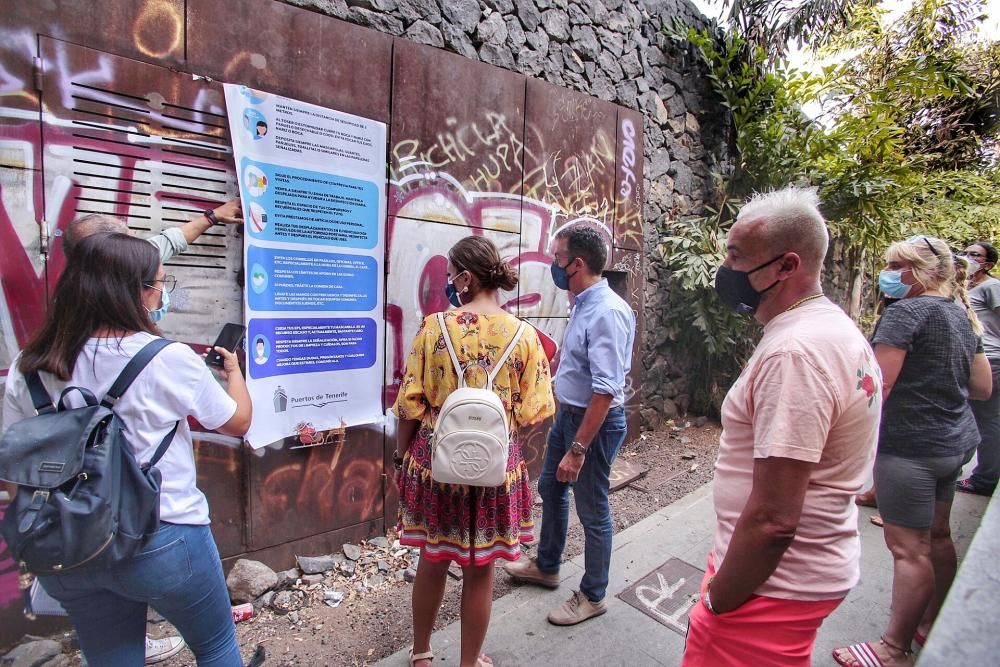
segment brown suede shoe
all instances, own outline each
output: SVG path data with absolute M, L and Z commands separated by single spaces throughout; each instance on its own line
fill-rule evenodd
M 539 585 L 547 588 L 554 589 L 559 586 L 559 578 L 558 573 L 545 573 L 539 569 L 534 559 L 522 559 L 518 561 L 506 563 L 504 569 L 510 577 L 516 581 Z
M 604 614 L 607 610 L 605 601 L 591 602 L 582 592 L 574 591 L 573 596 L 562 605 L 549 613 L 548 621 L 555 625 L 565 626 L 577 624 L 596 616 Z

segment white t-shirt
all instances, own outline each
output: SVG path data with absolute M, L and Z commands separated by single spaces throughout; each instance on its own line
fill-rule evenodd
M 755 460 L 776 456 L 813 463 L 796 535 L 771 577 L 754 592 L 759 595 L 794 600 L 824 600 L 844 597 L 859 579 L 861 553 L 854 496 L 861 491 L 874 459 L 881 409 L 881 374 L 869 343 L 841 309 L 824 298 L 779 315 L 769 321 L 751 359 L 725 398 L 721 412 L 723 428 L 714 479 L 714 498 L 717 517 L 714 558 L 717 568 L 723 563 L 738 520 L 752 491 Z
M 152 456 L 156 447 L 177 421 L 181 422 L 173 441 L 157 465 L 162 475 L 160 520 L 178 524 L 203 525 L 210 523 L 207 499 L 196 485 L 196 473 L 191 434 L 186 417 L 192 416 L 208 429 L 215 429 L 226 423 L 236 412 L 236 403 L 224 390 L 201 358 L 187 346 L 177 343 L 164 348 L 139 375 L 113 409 L 122 420 L 125 434 L 140 462 L 147 462 Z M 39 376 L 54 401 L 66 386 L 77 386 L 89 389 L 100 401 L 129 360 L 156 336 L 142 332 L 124 338 L 119 348 L 117 339 L 90 338 L 77 359 L 70 381 L 60 381 L 44 371 Z M 3 406 L 3 429 L 35 414 L 24 377 L 17 368 L 19 357 L 12 363 L 7 380 Z M 76 391 L 67 399 L 74 408 L 84 404 Z

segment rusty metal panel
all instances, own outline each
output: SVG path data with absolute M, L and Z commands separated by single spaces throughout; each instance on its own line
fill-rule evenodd
M 204 492 L 209 503 L 212 531 L 220 553 L 223 558 L 246 551 L 246 521 L 247 515 L 245 502 L 246 492 L 246 458 L 249 454 L 242 446 L 242 439 L 221 435 L 220 434 L 192 433 L 196 463 L 198 487 Z
M 152 65 L 43 37 L 41 43 L 44 90 L 43 147 L 47 218 L 54 239 L 48 259 L 48 281 L 54 281 L 66 260 L 58 237 L 72 219 L 91 213 L 105 213 L 126 220 L 137 236 L 148 237 L 181 224 L 233 197 L 237 191 L 221 86 Z M 241 230 L 228 227 L 206 231 L 187 251 L 167 263 L 166 272 L 177 277 L 179 286 L 172 296 L 171 315 L 162 322 L 165 335 L 187 342 L 211 342 L 224 323 L 242 321 L 241 287 L 237 280 L 242 267 Z
M 43 320 L 45 309 L 45 268 L 40 249 L 41 237 L 38 221 L 42 218 L 42 179 L 40 170 L 19 169 L 0 166 L 0 377 L 6 376 L 8 368 L 22 346 Z M 31 145 L 26 145 L 27 156 L 33 152 Z M 4 145 L 4 139 L 0 139 L 0 146 Z
M 515 232 L 519 231 L 522 178 L 525 84 L 525 76 L 402 39 L 395 39 L 393 61 L 393 111 L 391 129 L 389 215 Z
M 618 119 L 616 157 L 614 246 L 619 248 L 643 251 L 643 193 L 642 189 L 643 175 L 643 127 L 644 115 L 634 110 L 618 107 Z
M 469 235 L 481 235 L 495 242 L 502 258 L 516 262 L 518 255 L 518 234 L 492 230 L 402 218 L 390 218 L 387 245 L 387 346 L 386 407 L 392 407 L 403 373 L 406 356 L 418 327 L 424 317 L 450 307 L 444 293 L 447 276 L 447 252 L 455 243 Z M 500 292 L 500 305 L 511 312 L 515 312 L 517 292 Z
M 75 0 L 0 0 L 0 10 L 6 30 L 11 30 L 17 39 L 24 39 L 24 33 L 33 44 L 36 33 L 64 40 L 87 44 L 93 48 L 164 65 L 178 65 L 183 61 L 185 36 L 184 13 L 184 0 L 104 0 L 98 3 Z
M 250 488 L 250 549 L 255 550 L 369 521 L 380 520 L 383 515 L 384 449 L 382 427 L 362 426 L 348 429 L 340 439 L 332 432 L 326 432 L 328 443 L 303 448 L 298 438 L 292 437 L 249 454 Z
M 609 263 L 614 242 L 615 192 L 615 160 L 617 108 L 609 103 L 535 79 L 528 79 L 526 99 L 524 200 L 522 208 L 522 264 L 533 273 L 550 263 L 555 234 L 566 226 L 581 224 L 595 228 L 606 241 Z M 539 300 L 524 301 L 520 312 L 523 317 L 563 317 L 567 315 L 568 296 L 552 286 L 550 279 Z
M 184 0 L 127 0 L 105 1 L 96 10 L 94 3 L 75 0 L 0 0 L 0 14 L 3 18 L 0 30 L 0 60 L 3 64 L 3 76 L 0 80 L 0 148 L 0 165 L 34 168 L 40 168 L 39 94 L 32 61 L 37 54 L 37 35 L 47 35 L 88 45 L 94 48 L 167 65 L 180 65 L 183 59 L 184 35 Z M 16 146 L 11 153 L 6 140 L 25 143 Z M 34 149 L 34 156 L 27 160 L 24 151 Z
M 223 81 L 241 83 L 258 89 L 388 123 L 390 94 L 392 37 L 314 12 L 271 1 L 239 2 L 220 2 L 216 0 L 187 0 L 187 69 Z

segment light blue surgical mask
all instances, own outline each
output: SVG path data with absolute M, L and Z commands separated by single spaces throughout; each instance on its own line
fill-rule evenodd
M 897 299 L 905 298 L 911 289 L 912 285 L 908 285 L 902 282 L 901 278 L 903 271 L 885 269 L 880 272 L 879 277 L 879 287 L 883 294 L 890 298 Z
M 154 310 L 147 310 L 151 319 L 154 323 L 160 322 L 168 311 L 170 302 L 169 292 L 164 289 L 153 287 L 151 288 L 156 289 L 161 292 L 161 306 Z

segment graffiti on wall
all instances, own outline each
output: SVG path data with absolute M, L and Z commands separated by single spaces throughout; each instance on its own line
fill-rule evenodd
M 0 30 L 0 347 L 0 379 L 44 314 L 46 295 L 64 265 L 60 234 L 74 217 L 96 211 L 120 216 L 140 237 L 177 225 L 236 192 L 220 87 L 201 73 L 255 84 L 289 96 L 390 122 L 387 281 L 386 408 L 394 398 L 407 348 L 422 316 L 448 307 L 443 293 L 448 247 L 468 233 L 489 236 L 520 272 L 519 288 L 503 295 L 503 306 L 560 340 L 567 321 L 570 299 L 553 285 L 549 274 L 553 236 L 568 225 L 585 224 L 597 229 L 607 241 L 610 269 L 626 274 L 628 300 L 640 310 L 642 261 L 633 250 L 641 249 L 641 129 L 633 120 L 631 137 L 615 107 L 525 77 L 277 3 L 262 3 L 247 12 L 205 0 L 104 0 L 99 15 L 85 3 L 1 1 L 11 19 Z M 393 492 L 386 488 L 386 453 L 394 434 L 376 429 L 348 429 L 345 434 L 312 434 L 307 444 L 295 437 L 253 454 L 207 436 L 195 442 L 200 484 L 210 498 L 215 536 L 225 557 L 371 521 L 391 512 Z M 224 322 L 241 320 L 240 237 L 233 231 L 224 235 L 212 230 L 167 269 L 181 282 L 164 333 L 192 344 L 210 342 Z M 338 53 L 336 66 L 276 44 L 274 53 L 262 54 L 244 49 L 263 26 L 290 41 Z M 12 564 L 0 550 L 0 616 L 8 620 L 17 594 Z M 543 425 L 524 434 L 528 466 L 537 471 L 547 431 Z M 438 78 L 400 76 L 405 69 L 435 71 Z M 338 40 L 367 45 L 366 49 L 334 48 Z

